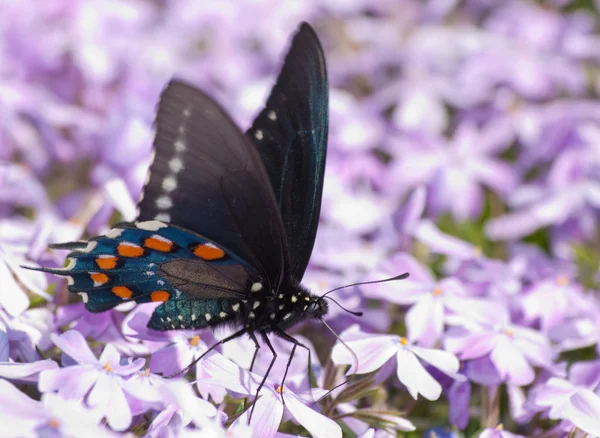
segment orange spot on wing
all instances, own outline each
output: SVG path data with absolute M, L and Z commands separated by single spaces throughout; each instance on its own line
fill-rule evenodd
M 151 301 L 156 302 L 161 302 L 168 301 L 170 296 L 170 295 L 167 291 L 159 290 L 161 291 L 156 291 L 151 293 L 150 298 L 151 296 Z
M 94 283 L 94 286 L 99 286 L 104 284 L 108 282 L 109 278 L 106 274 L 102 273 L 92 273 L 91 272 L 90 277 Z
M 160 239 L 156 237 L 150 237 L 145 240 L 144 245 L 147 248 L 152 249 L 163 252 L 167 252 L 171 251 L 173 247 L 173 243 L 167 240 Z
M 116 267 L 117 262 L 117 258 L 113 256 L 109 256 L 103 257 L 101 256 L 96 259 L 96 263 L 99 268 L 102 269 L 108 270 L 113 269 Z
M 116 286 L 111 289 L 113 293 L 121 298 L 126 299 L 130 299 L 132 295 L 133 294 L 131 290 L 125 286 Z
M 140 246 L 129 243 L 122 243 L 117 246 L 117 251 L 121 256 L 128 257 L 139 257 L 143 255 L 144 251 Z
M 201 244 L 196 247 L 193 252 L 196 256 L 201 258 L 205 260 L 214 260 L 219 259 L 224 257 L 225 252 L 219 248 L 209 243 L 205 244 Z

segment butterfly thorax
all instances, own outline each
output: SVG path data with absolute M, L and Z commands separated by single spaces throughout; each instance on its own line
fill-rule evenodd
M 313 294 L 302 286 L 296 283 L 285 287 L 280 287 L 276 294 L 255 294 L 254 299 L 240 301 L 241 311 L 238 318 L 238 322 L 253 330 L 271 332 L 286 329 L 304 320 L 318 318 L 322 318 L 327 312 L 327 303 L 320 297 Z

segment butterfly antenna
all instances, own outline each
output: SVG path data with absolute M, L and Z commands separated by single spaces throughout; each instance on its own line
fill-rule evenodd
M 359 282 L 338 287 L 331 290 L 322 295 L 322 298 L 335 291 L 346 288 L 361 285 L 381 283 L 405 279 L 409 277 L 409 273 L 404 273 L 394 277 L 378 280 L 371 281 Z
M 352 311 L 344 307 L 338 302 L 334 299 L 330 297 L 324 296 L 322 297 L 330 300 L 340 307 L 343 310 L 355 316 L 359 317 L 363 316 L 363 312 L 357 311 Z
M 335 331 L 322 319 L 319 319 L 333 335 L 349 350 L 353 357 L 355 361 L 355 369 L 358 369 L 359 360 L 357 355 Z M 325 394 L 317 400 L 316 399 L 315 404 L 319 402 L 330 395 L 335 390 L 351 381 L 357 375 L 353 374 L 348 378 L 344 381 L 338 384 L 331 389 Z

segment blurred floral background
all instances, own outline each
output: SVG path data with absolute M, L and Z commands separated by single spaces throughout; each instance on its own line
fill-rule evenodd
M 215 2 L 183 0 L 0 0 L 0 425 L 4 437 L 204 436 L 427 437 L 600 436 L 599 283 L 600 141 L 600 68 L 599 2 L 583 0 L 328 0 L 302 1 L 236 0 Z M 153 305 L 123 306 L 106 313 L 88 314 L 59 278 L 21 269 L 19 265 L 63 266 L 65 251 L 47 250 L 48 243 L 70 241 L 103 233 L 120 220 L 131 221 L 150 160 L 154 110 L 160 91 L 172 76 L 188 80 L 218 99 L 244 130 L 262 107 L 290 38 L 301 21 L 311 22 L 323 42 L 330 79 L 330 134 L 321 225 L 305 284 L 319 294 L 340 285 L 410 272 L 409 280 L 347 289 L 334 295 L 345 307 L 366 312 L 360 319 L 333 308 L 328 320 L 356 357 L 319 323 L 302 325 L 295 332 L 313 351 L 314 389 L 308 386 L 305 352 L 297 352 L 284 388 L 279 388 L 290 346 L 277 341 L 278 362 L 256 404 L 251 424 L 245 411 L 271 357 L 261 353 L 253 374 L 246 371 L 254 348 L 248 340 L 235 341 L 203 360 L 182 379 L 161 378 L 182 369 L 216 340 L 210 331 L 159 333 L 144 328 Z M 354 371 L 359 375 L 319 402 L 314 402 Z

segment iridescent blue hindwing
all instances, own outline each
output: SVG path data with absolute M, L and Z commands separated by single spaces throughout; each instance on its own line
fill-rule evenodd
M 67 277 L 70 291 L 81 295 L 85 303 L 86 309 L 92 312 L 102 312 L 124 302 L 133 301 L 138 303 L 163 301 L 173 302 L 158 312 L 171 314 L 175 308 L 182 310 L 180 314 L 190 318 L 193 313 L 183 310 L 194 307 L 204 315 L 213 310 L 218 318 L 224 309 L 213 309 L 208 302 L 223 300 L 223 305 L 232 306 L 228 302 L 246 298 L 252 281 L 260 281 L 259 275 L 254 268 L 225 249 L 195 233 L 156 221 L 148 221 L 135 224 L 121 224 L 105 235 L 91 239 L 85 247 L 80 247 L 69 254 L 67 267 L 60 269 L 44 269 L 49 272 Z

